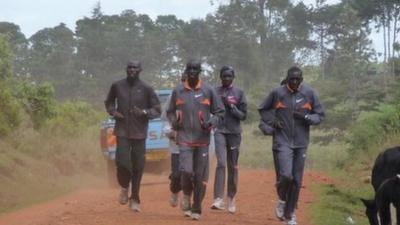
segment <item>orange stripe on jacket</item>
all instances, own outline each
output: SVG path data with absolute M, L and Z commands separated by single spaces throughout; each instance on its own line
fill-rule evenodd
M 176 101 L 176 105 L 183 105 L 185 102 L 181 99 L 178 98 Z
M 286 107 L 281 101 L 280 101 L 276 104 L 275 109 L 287 108 Z
M 208 105 L 210 105 L 210 100 L 207 98 L 205 98 L 202 102 L 201 100 L 201 104 Z
M 302 109 L 306 109 L 311 111 L 312 109 L 312 108 L 311 104 L 307 102 L 308 103 L 305 103 L 302 107 Z

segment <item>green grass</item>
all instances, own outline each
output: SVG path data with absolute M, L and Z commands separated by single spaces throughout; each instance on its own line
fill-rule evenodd
M 311 205 L 312 225 L 329 225 L 350 224 L 349 217 L 356 224 L 369 224 L 364 214 L 364 207 L 359 198 L 365 198 L 370 199 L 373 195 L 373 190 L 369 180 L 372 166 L 375 159 L 379 152 L 386 148 L 397 145 L 399 139 L 394 136 L 388 139 L 384 145 L 371 147 L 358 152 L 356 156 L 350 155 L 348 145 L 342 141 L 338 140 L 334 140 L 328 143 L 319 142 L 316 140 L 323 140 L 328 134 L 314 128 L 311 133 L 311 142 L 308 149 L 308 154 L 306 164 L 306 169 L 322 171 L 327 174 L 334 180 L 334 184 L 330 185 L 320 184 L 313 184 L 312 190 L 317 196 L 316 202 Z M 258 128 L 257 124 L 247 124 L 243 126 L 244 131 L 243 133 L 240 157 L 240 165 L 245 167 L 256 168 L 273 168 L 272 151 L 272 137 L 262 135 Z

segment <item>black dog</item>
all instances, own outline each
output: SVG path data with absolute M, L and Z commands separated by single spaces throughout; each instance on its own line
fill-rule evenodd
M 362 199 L 362 200 L 366 207 L 366 214 L 371 225 L 379 225 L 377 214 L 379 214 L 381 225 L 390 225 L 391 221 L 390 204 L 392 203 L 396 209 L 397 219 L 397 224 L 400 225 L 400 155 L 400 147 L 396 147 L 385 150 L 377 156 L 372 172 L 371 181 L 373 187 L 375 191 L 375 199 L 369 200 Z

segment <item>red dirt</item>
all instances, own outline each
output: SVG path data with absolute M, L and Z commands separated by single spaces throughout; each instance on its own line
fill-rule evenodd
M 166 225 L 197 224 L 218 225 L 222 224 L 237 225 L 280 225 L 284 223 L 275 218 L 274 209 L 276 198 L 276 192 L 274 186 L 275 175 L 273 171 L 258 169 L 254 170 L 246 169 L 239 173 L 239 190 L 237 196 L 237 212 L 233 215 L 225 211 L 219 211 L 211 210 L 213 176 L 210 176 L 210 180 L 203 206 L 203 213 L 200 221 L 193 221 L 184 217 L 179 208 L 173 208 L 169 206 L 168 201 L 169 196 L 168 179 L 166 175 L 159 175 L 145 174 L 143 180 L 141 189 L 142 213 L 131 212 L 126 205 L 119 205 L 117 201 L 119 190 L 109 188 L 105 186 L 88 188 L 83 189 L 57 199 L 4 215 L 0 217 L 0 225 Z M 306 172 L 300 198 L 299 209 L 296 213 L 300 225 L 312 225 L 307 210 L 315 198 L 309 187 L 313 182 L 324 183 L 331 182 L 322 173 Z

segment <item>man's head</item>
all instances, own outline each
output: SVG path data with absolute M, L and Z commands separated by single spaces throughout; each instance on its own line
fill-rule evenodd
M 293 66 L 288 70 L 286 80 L 288 87 L 294 91 L 297 91 L 300 85 L 303 80 L 302 71 L 299 67 L 295 66 Z
M 137 79 L 138 79 L 139 75 L 142 70 L 141 63 L 138 61 L 129 61 L 127 64 L 126 70 L 127 76 L 128 81 L 133 81 Z
M 191 87 L 195 87 L 197 84 L 199 80 L 199 75 L 201 71 L 201 65 L 200 61 L 196 60 L 191 60 L 186 63 L 185 74 L 186 72 L 188 82 Z
M 235 77 L 235 73 L 233 67 L 229 66 L 223 66 L 220 71 L 220 75 L 221 83 L 223 87 L 227 87 L 231 86 Z

